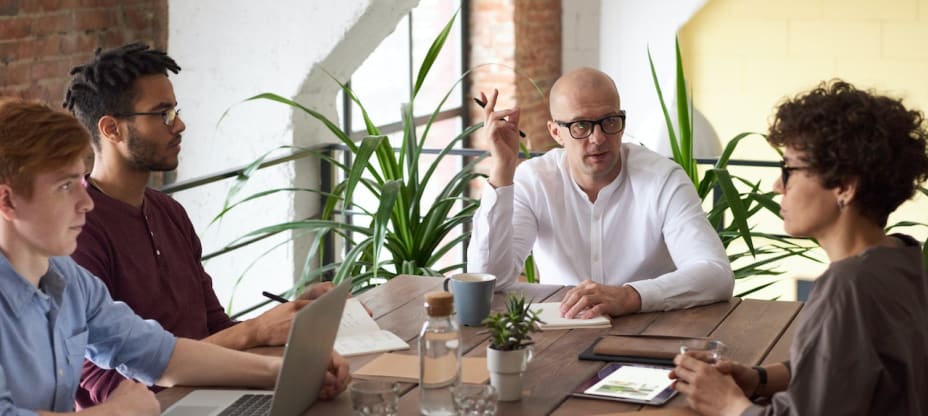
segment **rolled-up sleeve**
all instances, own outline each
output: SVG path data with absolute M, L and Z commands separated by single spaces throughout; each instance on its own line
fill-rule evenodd
M 643 312 L 681 309 L 729 299 L 733 295 L 734 281 L 729 260 L 719 237 L 707 219 L 693 185 L 680 169 L 673 170 L 659 195 L 655 206 L 663 220 L 661 231 L 668 251 L 677 270 L 654 278 L 627 283 L 641 295 Z
M 177 339 L 153 320 L 143 320 L 124 303 L 112 301 L 104 284 L 93 276 L 88 277 L 86 290 L 88 294 L 87 313 L 88 340 L 86 357 L 100 367 L 107 369 L 115 369 L 125 376 L 150 385 L 160 378 L 168 364 Z M 81 268 L 81 272 L 90 274 Z

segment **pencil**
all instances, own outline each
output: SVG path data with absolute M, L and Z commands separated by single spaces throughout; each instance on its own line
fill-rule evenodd
M 485 108 L 486 104 L 486 103 L 482 101 L 478 98 L 474 97 L 473 99 L 481 108 Z M 526 134 L 521 130 L 519 130 L 519 133 L 520 137 L 525 138 L 526 136 Z
M 272 300 L 282 303 L 287 303 L 288 301 L 287 299 L 272 293 L 263 290 L 262 295 Z

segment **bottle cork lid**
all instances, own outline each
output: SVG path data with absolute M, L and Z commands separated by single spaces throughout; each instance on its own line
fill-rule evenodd
M 426 302 L 425 304 L 428 316 L 447 316 L 451 315 L 453 308 L 453 295 L 449 292 L 441 291 L 427 292 L 425 298 Z

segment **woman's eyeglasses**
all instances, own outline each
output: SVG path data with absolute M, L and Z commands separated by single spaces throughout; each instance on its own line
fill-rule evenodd
M 787 166 L 787 162 L 784 160 L 780 162 L 781 176 L 781 181 L 784 188 L 787 184 L 789 179 L 793 171 L 806 170 L 811 168 L 811 166 Z

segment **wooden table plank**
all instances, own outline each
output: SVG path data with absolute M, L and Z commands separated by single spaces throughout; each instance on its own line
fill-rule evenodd
M 358 295 L 358 299 L 368 307 L 374 314 L 375 320 L 408 303 L 422 298 L 426 292 L 437 290 L 442 290 L 442 279 L 408 275 L 398 275 L 389 281 L 389 289 L 384 285 L 378 286 Z
M 800 309 L 787 328 L 783 332 L 776 343 L 762 361 L 763 364 L 768 364 L 777 363 L 789 360 L 790 356 L 790 348 L 796 331 L 799 325 L 800 319 L 799 320 L 802 305 L 800 305 Z
M 764 301 L 745 299 L 737 307 L 710 336 L 725 343 L 727 347 L 725 355 L 729 359 L 749 365 L 757 365 L 779 339 L 785 327 L 794 319 L 802 304 L 798 302 L 774 301 Z
M 697 337 L 707 336 L 720 325 L 740 303 L 740 299 L 732 298 L 731 300 L 693 308 L 659 313 L 639 314 L 618 318 L 617 321 L 645 317 L 650 317 L 650 323 L 642 329 L 633 325 L 631 331 L 617 330 L 609 331 L 615 334 L 632 334 L 667 335 Z M 620 402 L 571 397 L 567 397 L 565 401 L 555 410 L 554 415 L 566 415 L 612 413 L 632 411 L 644 408 L 648 409 L 654 407 Z M 685 402 L 680 401 L 677 406 L 685 406 Z M 675 398 L 671 403 L 680 400 Z M 601 362 L 600 368 L 606 364 Z
M 733 298 L 726 302 L 720 302 L 688 309 L 670 311 L 661 313 L 657 318 L 643 333 L 650 335 L 670 335 L 686 337 L 706 337 L 717 328 L 742 301 L 738 298 Z

